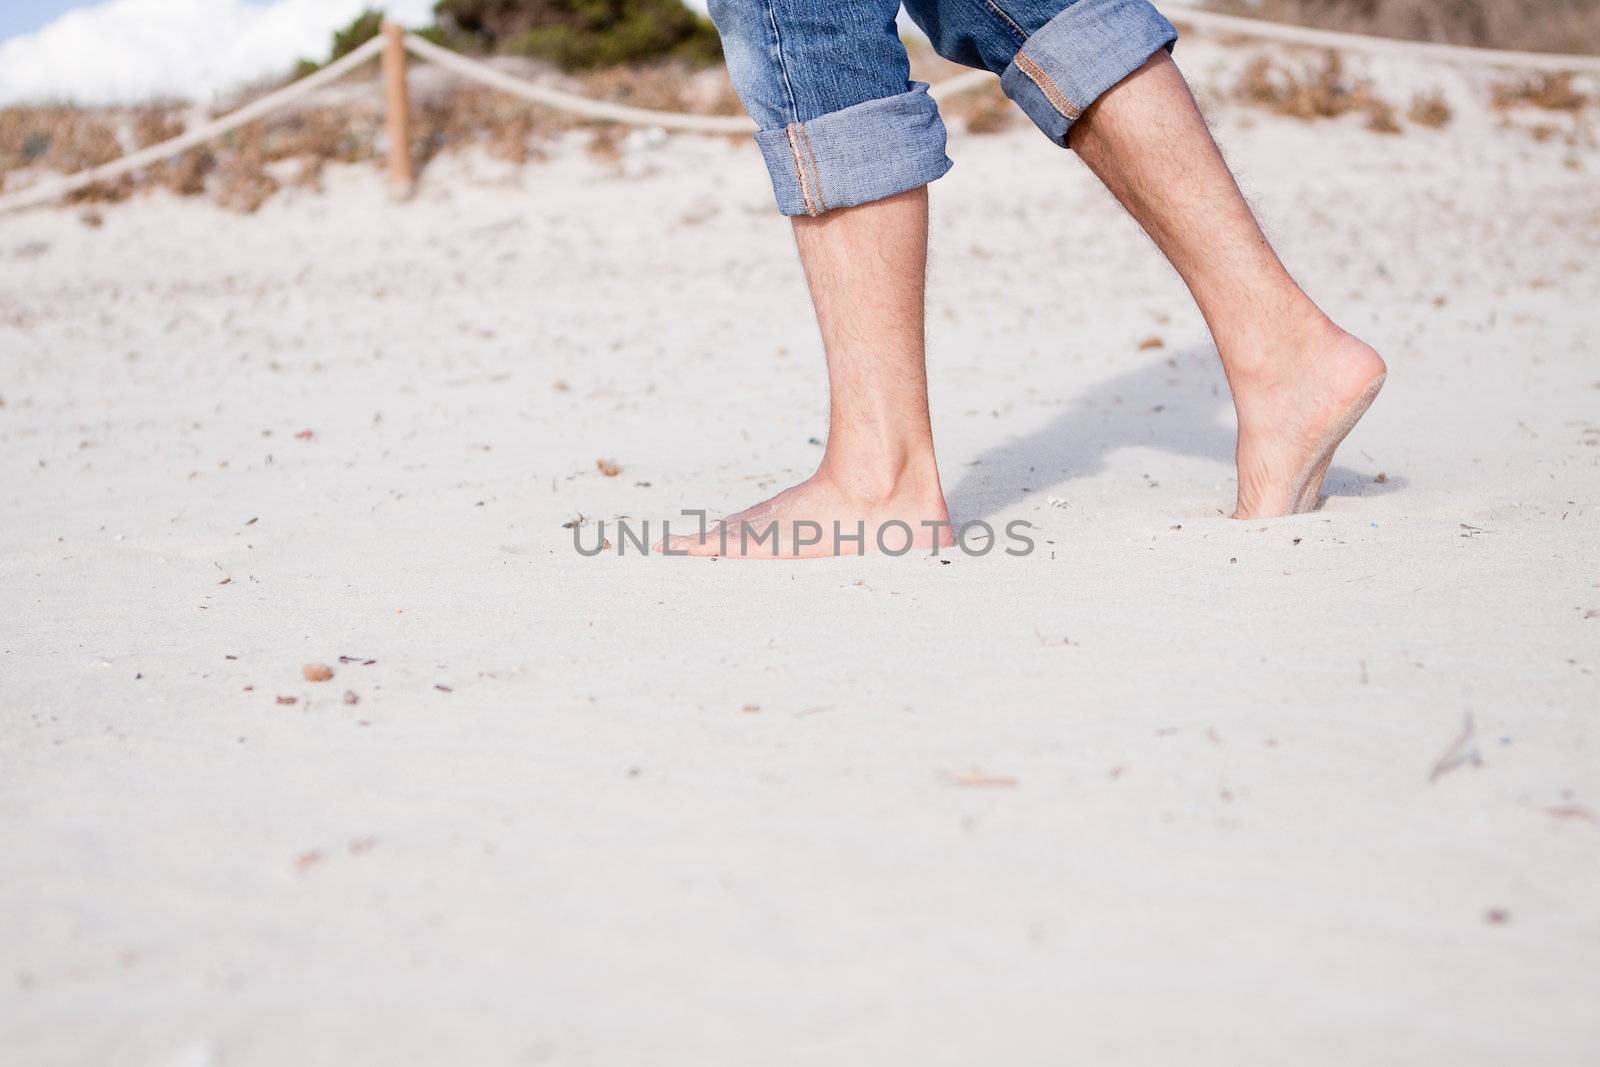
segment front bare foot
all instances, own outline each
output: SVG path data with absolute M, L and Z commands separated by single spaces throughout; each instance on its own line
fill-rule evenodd
M 1259 371 L 1230 374 L 1239 426 L 1237 446 L 1238 490 L 1235 518 L 1244 519 L 1287 515 L 1315 510 L 1320 502 L 1321 484 L 1337 447 L 1370 406 L 1385 381 L 1386 364 L 1373 348 L 1322 318 L 1301 337 L 1276 352 Z
M 674 534 L 656 549 L 678 554 L 740 558 L 808 558 L 882 551 L 896 555 L 910 549 L 924 551 L 955 544 L 937 474 L 903 475 L 873 484 L 833 473 L 826 464 L 815 476 L 747 509 L 726 517 L 708 527 L 703 538 L 698 530 L 691 534 Z

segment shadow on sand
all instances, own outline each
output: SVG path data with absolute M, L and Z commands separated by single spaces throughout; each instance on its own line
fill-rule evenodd
M 1104 471 L 1109 454 L 1123 447 L 1146 447 L 1214 460 L 1233 470 L 1235 430 L 1226 382 L 1213 349 L 1202 347 L 1174 352 L 1088 389 L 1036 431 L 990 447 L 965 470 L 946 496 L 956 522 L 991 517 L 1037 493 L 1055 490 L 1069 482 Z M 1376 496 L 1404 488 L 1405 480 L 1389 473 L 1385 482 L 1375 482 L 1376 471 L 1360 472 L 1335 462 L 1324 479 L 1323 496 Z M 1231 492 L 1216 502 L 1223 515 L 1232 511 Z M 1335 458 L 1345 458 L 1346 444 Z M 1159 482 L 1158 470 L 1148 474 Z

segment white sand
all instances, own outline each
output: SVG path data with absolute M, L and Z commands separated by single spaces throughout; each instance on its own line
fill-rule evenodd
M 738 507 L 809 472 L 825 422 L 820 361 L 799 275 L 753 148 L 685 137 L 629 154 L 621 175 L 575 151 L 520 172 L 481 161 L 441 161 L 411 205 L 388 205 L 374 171 L 334 171 L 326 194 L 285 193 L 252 218 L 158 195 L 107 210 L 100 229 L 58 210 L 0 219 L 0 1061 L 9 1064 L 1594 1064 L 1600 1057 L 1600 575 L 1600 163 L 1593 148 L 1503 128 L 1468 94 L 1451 128 L 1382 138 L 1354 119 L 1311 126 L 1223 107 L 1217 127 L 1284 255 L 1314 294 L 1389 358 L 1389 386 L 1337 457 L 1321 513 L 1271 522 L 1232 522 L 1231 414 L 1204 328 L 1171 272 L 1077 162 L 1026 131 L 952 141 L 958 168 L 937 186 L 930 367 L 941 456 L 957 517 L 1039 525 L 1034 556 L 830 560 L 800 565 L 577 556 L 562 522 Z M 1429 781 L 1471 713 L 1473 759 Z M 300 679 L 311 661 L 335 664 L 331 683 Z

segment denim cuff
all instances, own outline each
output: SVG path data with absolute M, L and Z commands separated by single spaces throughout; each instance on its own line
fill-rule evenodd
M 1178 35 L 1173 25 L 1147 0 L 1076 0 L 1029 37 L 1000 78 L 1002 88 L 1050 139 L 1065 147 L 1070 126 L 1098 97 L 1139 68 L 1161 48 L 1170 51 Z
M 755 136 L 770 173 L 779 209 L 784 215 L 819 215 L 831 209 L 852 206 L 884 198 L 925 185 L 946 173 L 952 165 L 945 152 L 947 133 L 925 83 L 913 82 L 909 91 L 840 109 L 810 120 L 759 131 Z

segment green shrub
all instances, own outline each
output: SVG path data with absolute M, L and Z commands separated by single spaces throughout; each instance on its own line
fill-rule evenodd
M 384 12 L 380 9 L 367 8 L 346 26 L 333 33 L 329 58 L 322 63 L 302 58 L 296 64 L 291 74 L 291 80 L 298 80 L 347 55 L 379 34 L 384 20 Z
M 364 9 L 345 29 L 334 31 L 329 62 L 336 61 L 380 34 L 384 19 L 384 12 L 380 9 Z
M 702 65 L 716 62 L 721 56 L 720 41 L 708 21 L 687 9 L 679 0 L 440 0 L 434 11 L 445 29 L 475 38 L 486 48 L 547 59 L 568 70 L 580 70 L 671 57 Z

